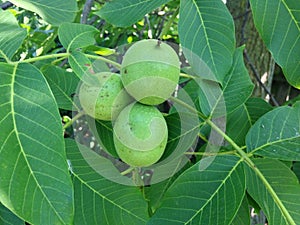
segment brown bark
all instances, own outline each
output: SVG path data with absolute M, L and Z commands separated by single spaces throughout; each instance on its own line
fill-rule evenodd
M 256 29 L 254 24 L 250 7 L 248 0 L 228 0 L 227 5 L 234 19 L 236 32 L 237 47 L 245 44 L 245 48 L 244 55 L 245 63 L 248 69 L 252 81 L 256 84 L 253 94 L 258 97 L 265 97 L 270 91 L 272 85 L 274 65 L 275 65 L 271 55 L 265 46 Z

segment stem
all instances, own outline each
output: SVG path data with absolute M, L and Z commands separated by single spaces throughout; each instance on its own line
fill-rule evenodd
M 70 120 L 66 123 L 64 124 L 63 128 L 64 130 L 69 127 L 78 119 L 82 116 L 86 114 L 85 113 L 84 111 L 81 111 Z
M 179 12 L 179 7 L 177 7 L 175 11 L 172 15 L 172 16 L 164 27 L 159 37 L 161 39 L 163 39 L 163 36 L 165 36 L 169 30 L 171 26 Z
M 0 51 L 0 56 L 2 56 L 8 64 L 11 64 L 12 62 L 1 49 Z
M 68 57 L 66 56 L 67 57 L 62 57 L 55 60 L 50 63 L 53 65 L 54 65 L 59 62 L 62 61 Z
M 196 113 L 201 119 L 206 120 L 207 118 L 206 116 L 197 110 L 186 103 L 182 101 L 175 97 L 171 96 L 169 99 L 172 101 L 177 103 L 185 107 L 191 111 L 192 112 Z
M 93 59 L 100 60 L 115 66 L 116 68 L 121 69 L 121 65 L 118 63 L 114 61 L 108 59 L 104 57 L 97 55 L 84 54 L 86 55 L 86 57 Z
M 216 125 L 209 119 L 206 119 L 207 124 L 211 126 L 216 132 L 223 136 L 225 140 L 229 142 L 236 150 L 237 152 L 241 157 L 256 174 L 261 180 L 262 182 L 265 186 L 269 193 L 277 204 L 281 211 L 285 216 L 290 225 L 296 225 L 293 219 L 289 213 L 286 209 L 282 202 L 279 198 L 274 190 L 263 174 L 261 172 L 256 166 L 253 161 L 248 157 L 252 155 L 249 153 L 250 154 L 245 153 L 241 147 L 240 147 L 226 134 Z M 176 98 L 176 102 L 184 106 L 187 105 L 187 104 Z M 189 106 L 187 108 L 194 112 L 198 111 L 193 108 Z M 175 99 L 173 96 L 172 100 L 175 101 Z
M 236 154 L 237 151 L 233 150 L 234 151 L 230 151 L 215 153 L 199 152 L 185 152 L 185 155 L 201 155 L 208 156 L 223 155 L 231 155 Z
M 193 79 L 197 78 L 195 76 L 184 73 L 180 73 L 180 77 L 188 78 Z
M 124 175 L 126 175 L 133 171 L 135 168 L 134 167 L 130 167 L 119 174 Z
M 67 57 L 71 54 L 69 53 L 56 53 L 58 54 L 54 54 L 39 56 L 40 57 L 31 58 L 20 61 L 20 62 L 24 62 L 28 63 L 44 60 L 54 58 L 63 57 Z M 19 63 L 18 61 L 17 63 Z

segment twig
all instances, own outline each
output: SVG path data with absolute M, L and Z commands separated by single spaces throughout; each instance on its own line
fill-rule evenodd
M 241 29 L 241 38 L 240 45 L 243 45 L 246 41 L 245 33 L 245 29 L 247 24 L 248 18 L 249 13 L 245 13 L 244 16 Z M 246 10 L 246 12 L 250 10 L 250 5 L 249 1 L 247 1 Z
M 279 106 L 279 104 L 270 91 L 262 82 L 260 78 L 259 74 L 256 69 L 252 62 L 251 61 L 246 49 L 244 49 L 244 56 L 252 71 L 255 77 L 259 84 L 265 91 L 270 97 L 270 98 L 275 106 Z
M 175 19 L 177 16 L 179 12 L 179 7 L 176 8 L 176 9 L 169 20 L 168 21 L 162 30 L 159 36 L 161 40 L 162 38 L 163 40 L 163 36 L 166 35 Z
M 91 8 L 93 5 L 94 0 L 86 0 L 83 10 L 80 23 L 84 24 L 88 24 L 87 23 L 88 16 L 91 10 Z
M 0 5 L 1 9 L 5 10 L 13 6 L 14 5 L 10 2 L 9 1 L 5 2 Z

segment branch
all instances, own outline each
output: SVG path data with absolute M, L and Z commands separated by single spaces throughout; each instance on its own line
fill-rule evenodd
M 93 5 L 94 0 L 86 0 L 83 10 L 81 17 L 81 19 L 80 23 L 84 24 L 88 24 L 87 23 L 88 16 L 91 10 L 91 8 Z
M 251 61 L 246 49 L 244 49 L 244 56 L 252 71 L 255 77 L 259 84 L 265 91 L 270 97 L 270 98 L 275 106 L 279 106 L 279 104 L 270 91 L 262 82 L 260 78 L 259 74 L 256 69 L 252 62 Z
M 9 1 L 5 2 L 0 5 L 1 9 L 5 10 L 13 6 L 14 5 L 10 2 Z

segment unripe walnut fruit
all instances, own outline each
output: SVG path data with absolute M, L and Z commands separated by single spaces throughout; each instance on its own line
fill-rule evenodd
M 135 43 L 128 49 L 123 58 L 121 70 L 121 78 L 124 86 L 128 93 L 134 97 L 138 101 L 144 104 L 152 105 L 156 105 L 161 103 L 168 99 L 171 96 L 175 89 L 179 79 L 180 69 L 180 64 L 178 56 L 172 47 L 165 43 L 159 41 L 159 40 L 150 39 L 148 40 L 142 40 Z
M 114 143 L 119 156 L 124 162 L 133 167 L 144 167 L 152 165 L 160 159 L 164 152 L 167 143 L 168 131 L 166 122 L 163 116 L 159 110 L 153 106 L 145 105 L 136 102 L 129 105 L 122 110 L 116 120 L 113 128 L 114 134 Z
M 133 98 L 126 92 L 124 88 L 119 74 L 108 72 L 102 72 L 94 75 L 97 79 L 95 79 L 96 83 L 82 83 L 79 92 L 79 100 L 82 107 L 87 114 L 97 119 L 104 120 L 112 120 L 116 118 L 116 117 L 122 109 L 133 101 Z

